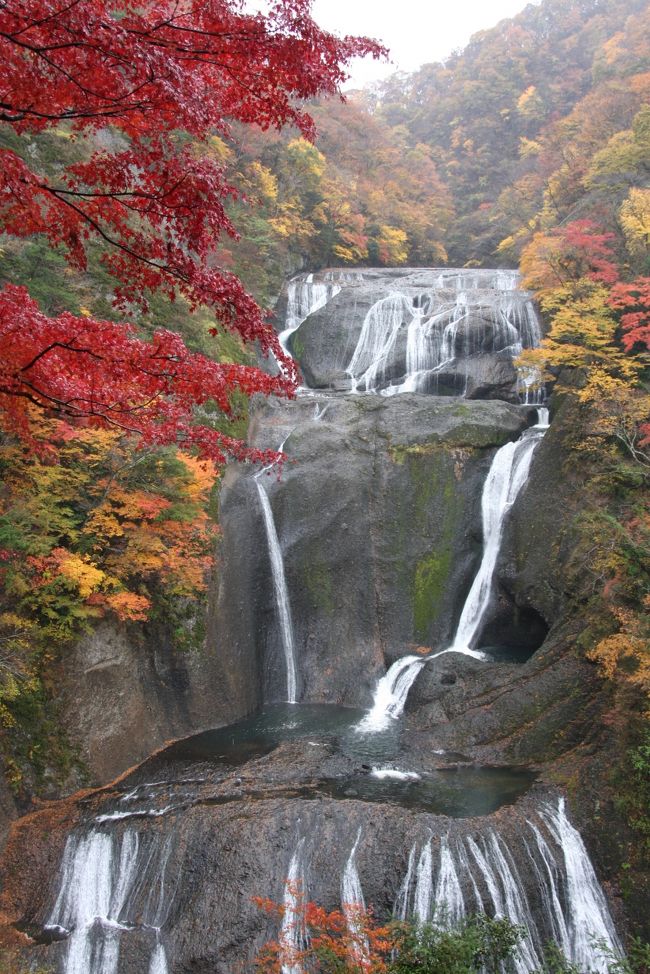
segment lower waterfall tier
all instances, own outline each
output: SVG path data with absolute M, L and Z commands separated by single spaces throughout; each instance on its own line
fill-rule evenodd
M 352 891 L 381 917 L 396 915 L 421 920 L 483 911 L 524 924 L 528 933 L 517 962 L 518 974 L 533 971 L 546 941 L 554 938 L 575 962 L 603 971 L 596 938 L 619 949 L 609 911 L 578 833 L 569 822 L 559 795 L 516 768 L 477 768 L 458 755 L 435 753 L 412 732 L 393 733 L 373 757 L 355 727 L 359 713 L 323 707 L 283 707 L 216 732 L 174 744 L 113 785 L 35 814 L 13 835 L 5 870 L 4 916 L 42 943 L 30 952 L 34 960 L 64 974 L 156 974 L 178 970 L 225 972 L 249 968 L 263 943 L 278 936 L 277 922 L 255 906 L 254 896 L 283 902 L 286 876 L 301 875 L 305 895 L 329 909 L 339 908 Z

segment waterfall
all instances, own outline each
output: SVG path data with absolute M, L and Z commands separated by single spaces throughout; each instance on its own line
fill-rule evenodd
M 148 858 L 143 865 L 138 834 L 125 831 L 121 840 L 105 832 L 93 831 L 84 836 L 70 835 L 66 843 L 62 863 L 60 887 L 54 907 L 46 923 L 46 929 L 69 933 L 64 970 L 65 974 L 117 974 L 121 933 L 132 928 L 141 912 L 132 907 L 140 886 L 146 884 L 153 850 L 148 851 Z M 164 947 L 159 938 L 159 928 L 148 923 L 150 912 L 145 908 L 143 925 L 156 932 L 156 939 L 150 963 L 150 974 L 167 974 L 167 962 Z M 162 895 L 167 857 L 163 857 L 155 866 L 159 876 Z M 153 912 L 155 919 L 162 917 L 162 900 Z M 151 884 L 155 887 L 155 876 Z
M 464 916 L 477 912 L 507 919 L 526 928 L 527 935 L 519 945 L 513 962 L 516 974 L 527 974 L 540 968 L 544 944 L 550 940 L 556 942 L 570 963 L 580 970 L 607 974 L 612 957 L 620 957 L 622 952 L 607 905 L 580 835 L 567 818 L 564 799 L 560 798 L 556 805 L 542 804 L 506 842 L 504 836 L 491 829 L 480 836 L 456 834 L 453 841 L 446 835 L 440 836 L 440 854 L 435 882 L 432 873 L 431 838 L 423 843 L 416 871 L 417 842 L 410 850 L 406 874 L 400 886 L 393 913 L 399 919 L 410 919 L 415 923 L 433 922 L 445 927 L 454 927 Z M 536 921 L 531 902 L 542 906 Z M 411 897 L 414 870 L 416 874 L 415 891 Z
M 406 921 L 409 911 L 409 906 L 410 890 L 413 874 L 416 852 L 416 847 L 414 844 L 409 853 L 406 874 L 398 892 L 393 909 L 393 915 L 399 920 Z
M 367 960 L 369 952 L 369 946 L 359 915 L 360 911 L 365 911 L 365 901 L 356 864 L 356 853 L 363 829 L 359 828 L 356 839 L 345 866 L 341 884 L 341 898 L 342 906 L 352 943 L 350 952 L 353 961 L 363 968 Z
M 405 656 L 396 661 L 379 681 L 375 690 L 372 708 L 357 726 L 360 731 L 376 731 L 381 730 L 388 726 L 391 719 L 396 719 L 402 712 L 411 686 L 426 661 L 426 657 L 416 656 Z
M 256 485 L 263 513 L 271 565 L 275 597 L 286 667 L 287 702 L 296 703 L 297 689 L 293 629 L 288 591 L 286 580 L 282 553 L 270 503 L 268 496 L 260 481 L 256 478 Z
M 525 432 L 519 440 L 505 444 L 494 456 L 482 493 L 483 554 L 481 563 L 465 602 L 451 649 L 456 652 L 464 652 L 470 648 L 479 634 L 480 626 L 490 600 L 493 575 L 499 552 L 505 519 L 527 479 L 533 455 L 543 435 L 538 429 L 534 428 Z
M 397 336 L 403 325 L 406 316 L 411 317 L 412 309 L 405 296 L 399 293 L 392 293 L 374 304 L 366 315 L 358 342 L 350 362 L 346 370 L 351 379 L 351 392 L 364 391 L 375 391 L 378 382 L 384 379 L 385 370 L 395 346 Z
M 528 821 L 527 824 L 532 831 L 537 848 L 537 857 L 533 852 L 530 844 L 526 842 L 527 853 L 537 877 L 538 883 L 542 893 L 542 900 L 546 914 L 551 919 L 554 941 L 561 949 L 564 956 L 569 957 L 572 951 L 571 939 L 561 904 L 560 872 L 550 848 L 540 830 L 535 823 Z
M 287 310 L 284 330 L 278 336 L 281 346 L 287 354 L 291 354 L 288 348 L 288 340 L 307 317 L 324 306 L 337 294 L 341 291 L 341 284 L 335 282 L 333 274 L 327 275 L 325 280 L 319 281 L 314 281 L 314 275 L 310 273 L 304 276 L 298 276 L 290 281 L 287 288 Z M 346 274 L 339 274 L 338 278 L 345 280 Z
M 531 366 L 519 366 L 517 370 L 517 380 L 516 387 L 519 398 L 525 405 L 537 405 L 542 401 L 544 392 L 543 387 L 542 374 L 540 370 Z
M 303 967 L 297 962 L 296 955 L 305 945 L 306 935 L 304 919 L 300 912 L 303 901 L 304 883 L 303 850 L 305 839 L 301 838 L 298 842 L 290 861 L 286 879 L 283 900 L 284 910 L 279 941 L 284 955 L 281 970 L 283 974 L 303 974 Z
M 346 370 L 350 378 L 351 392 L 381 392 L 387 395 L 421 391 L 426 387 L 428 377 L 449 369 L 454 370 L 454 364 L 460 357 L 489 352 L 516 358 L 523 349 L 537 346 L 541 338 L 539 321 L 529 294 L 519 289 L 517 271 L 441 272 L 431 286 L 424 288 L 405 285 L 406 292 L 396 290 L 374 303 L 366 314 L 354 352 Z M 532 402 L 539 385 L 539 376 L 520 369 L 517 388 L 526 403 Z M 397 351 L 404 346 L 397 341 L 406 329 L 406 356 L 405 371 Z M 491 333 L 491 342 L 487 336 L 488 327 Z
M 465 903 L 454 860 L 449 847 L 448 837 L 443 835 L 440 841 L 440 864 L 435 896 L 436 907 L 440 914 L 435 917 L 442 925 L 451 927 L 456 926 L 465 915 Z
M 129 831 L 124 834 L 117 867 L 112 836 L 94 831 L 80 839 L 73 835 L 68 838 L 63 857 L 61 887 L 54 907 L 46 926 L 70 931 L 65 968 L 65 974 L 116 974 L 119 949 L 119 922 L 131 884 L 136 863 L 138 837 Z
M 149 970 L 149 974 L 168 974 L 169 970 L 167 960 L 165 949 L 162 943 L 158 942 L 155 947 L 151 960 Z
M 518 974 L 523 974 L 539 968 L 541 960 L 534 947 L 531 938 L 535 936 L 536 930 L 534 921 L 523 886 L 510 856 L 505 853 L 500 838 L 491 831 L 488 842 L 488 852 L 490 864 L 500 883 L 504 898 L 504 914 L 513 924 L 525 926 L 529 934 L 518 947 L 515 963 Z
M 598 971 L 606 972 L 608 968 L 607 961 L 595 944 L 601 943 L 614 954 L 620 955 L 621 949 L 603 892 L 600 887 L 580 834 L 571 824 L 566 814 L 565 801 L 561 798 L 556 809 L 549 806 L 541 810 L 541 817 L 562 850 L 566 880 L 565 893 L 567 902 L 568 938 L 570 942 L 569 956 L 578 967 Z
M 427 656 L 407 656 L 399 658 L 378 682 L 374 694 L 372 707 L 356 726 L 357 732 L 378 732 L 390 726 L 390 721 L 398 718 L 402 713 L 411 687 L 424 665 L 441 656 L 455 651 L 479 660 L 487 659 L 485 654 L 469 648 L 461 649 L 449 648 Z
M 549 428 L 549 409 L 544 407 L 538 407 L 537 412 L 537 423 L 535 428 L 545 430 Z
M 526 430 L 517 441 L 507 443 L 496 452 L 486 479 L 482 494 L 483 552 L 480 565 L 464 604 L 452 645 L 445 650 L 426 656 L 405 656 L 397 660 L 377 683 L 371 709 L 356 727 L 360 732 L 376 732 L 384 729 L 402 714 L 411 687 L 424 665 L 448 653 L 457 653 L 481 660 L 486 659 L 485 654 L 471 647 L 480 633 L 480 627 L 490 601 L 493 576 L 497 561 L 506 517 L 527 479 L 534 452 L 548 427 L 548 409 L 539 408 L 537 425 Z
M 421 924 L 427 923 L 431 917 L 433 894 L 432 861 L 431 839 L 423 846 L 418 863 L 413 908 L 414 919 Z

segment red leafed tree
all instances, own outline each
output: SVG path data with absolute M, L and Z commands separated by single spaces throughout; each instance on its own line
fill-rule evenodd
M 641 277 L 629 283 L 619 282 L 611 289 L 609 302 L 612 307 L 621 312 L 622 343 L 627 352 L 632 351 L 636 346 L 650 351 L 650 277 Z
M 139 341 L 132 327 L 67 314 L 47 319 L 22 288 L 7 286 L 0 293 L 0 411 L 5 427 L 25 436 L 30 404 L 84 422 L 122 427 L 141 435 L 148 442 L 189 442 L 220 463 L 227 455 L 250 456 L 242 444 L 192 422 L 193 407 L 211 399 L 227 412 L 232 390 L 291 395 L 297 382 L 294 362 L 284 354 L 265 315 L 236 278 L 215 264 L 215 244 L 223 234 L 237 236 L 223 205 L 235 193 L 219 163 L 196 147 L 216 132 L 227 137 L 232 120 L 266 127 L 293 124 L 307 137 L 313 137 L 312 120 L 300 106 L 301 100 L 338 91 L 349 58 L 365 54 L 380 55 L 383 49 L 366 38 L 338 38 L 320 29 L 310 16 L 311 0 L 274 0 L 267 14 L 247 14 L 240 0 L 7 0 L 0 5 L 0 123 L 23 135 L 67 124 L 75 133 L 90 135 L 110 125 L 113 135 L 106 150 L 98 138 L 90 157 L 49 178 L 13 150 L 0 149 L 0 229 L 17 236 L 44 234 L 54 246 L 63 247 L 71 266 L 84 270 L 88 243 L 98 239 L 104 244 L 103 262 L 116 280 L 114 297 L 118 306 L 145 305 L 151 291 L 184 298 L 190 307 L 207 306 L 215 313 L 215 329 L 227 328 L 276 357 L 282 368 L 274 378 L 255 368 L 219 364 L 190 353 L 177 336 L 162 331 L 149 342 Z

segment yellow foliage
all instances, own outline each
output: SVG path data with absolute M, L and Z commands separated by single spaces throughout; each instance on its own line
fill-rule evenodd
M 106 574 L 92 563 L 88 556 L 79 555 L 60 549 L 55 549 L 52 554 L 56 556 L 59 570 L 63 576 L 76 585 L 81 599 L 86 599 L 95 592 L 99 590 L 106 579 Z
M 233 157 L 233 152 L 223 139 L 216 135 L 213 135 L 208 142 L 209 152 L 210 156 L 223 164 L 230 162 Z
M 602 673 L 608 679 L 619 677 L 640 689 L 650 699 L 650 619 L 646 611 L 650 608 L 650 596 L 646 596 L 644 602 L 646 613 L 637 614 L 625 609 L 617 608 L 614 613 L 619 623 L 619 631 L 604 638 L 587 654 L 589 658 L 598 663 Z
M 597 375 L 618 378 L 632 381 L 638 374 L 641 363 L 625 353 L 619 348 L 616 340 L 617 322 L 607 303 L 608 292 L 604 285 L 584 279 L 574 283 L 544 290 L 540 302 L 544 311 L 552 317 L 552 326 L 540 348 L 528 350 L 521 355 L 519 361 L 524 366 L 543 368 L 551 366 L 585 367 L 590 370 L 598 369 Z
M 602 50 L 606 63 L 610 65 L 620 58 L 625 51 L 624 43 L 625 37 L 624 32 L 617 32 L 602 45 Z
M 650 189 L 644 188 L 631 188 L 629 193 L 620 210 L 619 217 L 629 252 L 635 256 L 642 256 L 650 252 Z
M 541 152 L 541 147 L 540 143 L 522 136 L 519 141 L 519 154 L 521 159 L 529 158 L 537 155 Z
M 377 239 L 378 243 L 380 258 L 385 265 L 397 265 L 404 264 L 408 257 L 407 234 L 402 230 L 392 226 L 382 225 Z
M 298 138 L 291 141 L 287 147 L 287 154 L 290 164 L 294 167 L 296 176 L 306 179 L 313 184 L 317 184 L 323 178 L 326 167 L 326 158 L 313 144 L 302 138 Z
M 129 592 L 118 592 L 104 597 L 104 602 L 109 609 L 114 612 L 120 621 L 128 622 L 147 621 L 149 610 L 151 606 L 150 600 L 146 597 Z
M 192 476 L 192 480 L 186 485 L 186 492 L 189 498 L 194 501 L 206 501 L 216 482 L 218 475 L 215 465 L 210 460 L 202 460 L 185 453 L 179 453 L 179 457 Z
M 538 93 L 537 89 L 533 84 L 522 92 L 517 101 L 517 110 L 522 117 L 534 119 L 539 118 L 544 112 L 544 104 Z
M 155 586 L 159 598 L 193 596 L 205 589 L 217 528 L 208 515 L 207 506 L 216 477 L 215 467 L 188 454 L 173 455 L 171 451 L 136 454 L 120 433 L 89 429 L 73 430 L 64 423 L 41 421 L 45 438 L 57 446 L 58 464 L 10 446 L 2 448 L 5 469 L 9 471 L 0 500 L 0 515 L 18 542 L 6 588 L 9 596 L 34 624 L 51 626 L 53 640 L 70 638 L 89 619 L 111 611 L 123 620 L 144 620 L 151 605 L 145 586 Z
M 273 172 L 257 161 L 253 161 L 246 169 L 245 189 L 252 195 L 259 197 L 261 201 L 268 203 L 277 200 L 278 194 L 278 180 Z

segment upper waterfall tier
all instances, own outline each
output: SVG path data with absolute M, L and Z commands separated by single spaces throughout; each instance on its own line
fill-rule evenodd
M 530 399 L 530 375 L 518 375 L 513 362 L 523 349 L 536 346 L 541 338 L 541 326 L 530 294 L 519 287 L 519 273 L 510 270 L 404 269 L 329 271 L 293 279 L 287 287 L 287 325 L 280 338 L 298 360 L 308 386 L 392 395 L 404 392 L 419 392 L 475 398 Z

